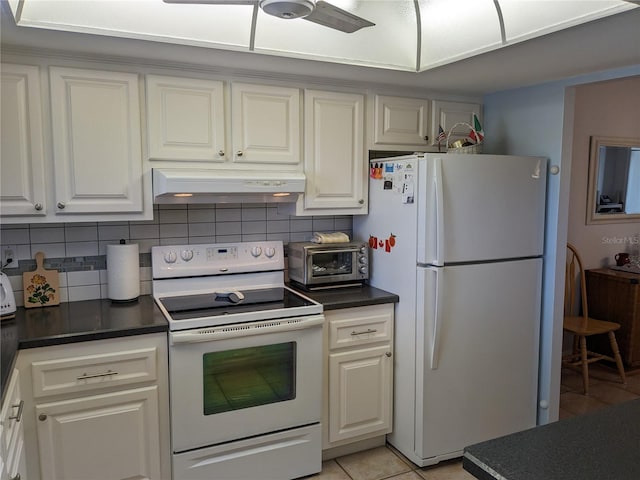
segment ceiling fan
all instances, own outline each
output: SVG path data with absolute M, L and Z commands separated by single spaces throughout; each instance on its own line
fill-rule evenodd
M 266 13 L 284 19 L 302 18 L 311 22 L 347 33 L 353 33 L 365 27 L 375 26 L 375 24 L 322 0 L 162 0 L 166 3 L 181 4 L 215 4 L 238 5 L 254 5 L 254 9 L 261 8 Z

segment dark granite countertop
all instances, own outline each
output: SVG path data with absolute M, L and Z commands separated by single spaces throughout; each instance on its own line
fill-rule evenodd
M 395 294 L 366 285 L 340 288 L 311 291 L 307 291 L 290 284 L 289 286 L 306 296 L 322 304 L 325 311 L 338 309 L 355 307 L 389 303 L 395 303 L 399 301 L 399 296 Z
M 57 306 L 27 309 L 21 307 L 17 310 L 15 319 L 2 321 L 0 325 L 1 337 L 1 366 L 0 371 L 2 392 L 4 396 L 5 387 L 13 367 L 17 351 L 23 349 L 127 336 L 168 331 L 168 323 L 156 305 L 152 296 L 141 296 L 136 302 L 116 303 L 106 299 L 63 303 Z
M 168 323 L 154 302 L 152 296 L 141 296 L 137 302 L 125 303 L 116 303 L 106 299 L 64 303 L 57 306 L 30 309 L 18 308 L 15 319 L 3 321 L 0 326 L 2 342 L 1 347 L 1 367 L 0 371 L 2 394 L 13 367 L 17 350 L 23 349 L 111 338 L 157 332 L 168 331 Z M 399 296 L 367 285 L 360 287 L 352 287 L 310 292 L 299 290 L 303 294 L 323 304 L 325 310 L 398 302 Z
M 607 407 L 592 413 L 570 418 L 467 447 L 464 452 L 463 463 L 464 469 L 471 473 L 477 478 L 483 480 L 594 480 L 598 479 L 635 480 L 640 478 L 640 399 Z

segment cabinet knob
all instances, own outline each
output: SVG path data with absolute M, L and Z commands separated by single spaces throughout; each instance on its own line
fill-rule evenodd
M 244 153 L 242 152 L 244 151 L 238 150 L 236 153 L 237 156 L 239 157 L 243 156 Z
M 391 352 L 387 352 L 384 354 L 388 357 L 391 357 L 392 355 L 392 353 Z
M 63 202 L 58 202 L 57 205 L 58 209 L 64 209 L 65 207 L 65 203 Z
M 428 142 L 429 138 L 428 134 L 427 136 L 426 134 L 424 137 L 425 142 Z
M 45 414 L 40 414 L 38 417 L 39 420 L 41 421 L 45 421 L 47 419 L 47 415 Z
M 361 205 L 365 204 L 364 203 L 364 199 L 361 199 L 357 202 Z
M 220 150 L 219 149 L 218 154 L 220 157 L 224 157 L 225 155 L 225 154 L 224 150 Z
M 34 206 L 35 210 L 40 211 L 43 209 L 43 205 L 40 203 L 36 203 Z
M 11 477 L 11 479 L 9 480 L 21 480 L 21 476 L 20 473 L 17 473 L 15 476 Z

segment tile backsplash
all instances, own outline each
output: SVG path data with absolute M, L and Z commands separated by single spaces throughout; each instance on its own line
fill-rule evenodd
M 291 241 L 309 241 L 314 232 L 330 232 L 341 231 L 352 235 L 352 216 L 341 216 L 295 217 L 278 213 L 277 206 L 272 204 L 219 204 L 215 205 L 155 205 L 153 220 L 136 222 L 99 222 L 52 224 L 1 224 L 0 229 L 0 246 L 16 246 L 17 267 L 2 269 L 9 277 L 16 296 L 16 304 L 23 305 L 22 272 L 35 269 L 34 254 L 41 250 L 45 255 L 44 268 L 60 271 L 60 300 L 64 302 L 103 298 L 108 298 L 106 267 L 106 245 L 117 243 L 122 239 L 139 245 L 141 294 L 151 294 L 151 247 L 159 245 L 237 242 L 242 241 L 281 240 L 286 244 Z

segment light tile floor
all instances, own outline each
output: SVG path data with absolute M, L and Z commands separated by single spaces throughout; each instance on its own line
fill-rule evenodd
M 476 478 L 463 470 L 461 459 L 450 460 L 431 467 L 419 467 L 411 462 L 389 445 L 325 461 L 321 473 L 307 478 L 317 480 L 469 480 Z M 580 373 L 567 369 L 562 370 L 560 405 L 560 419 L 583 414 L 609 405 L 640 398 L 640 370 L 627 372 L 627 380 L 625 385 L 621 384 L 616 370 L 600 364 L 591 364 L 590 369 L 590 395 L 585 397 L 582 393 L 582 379 Z

